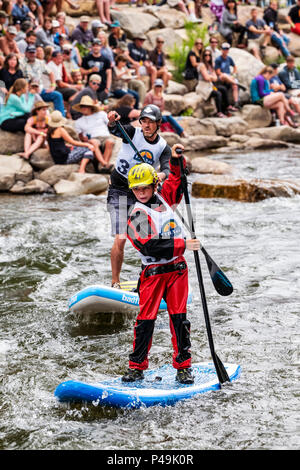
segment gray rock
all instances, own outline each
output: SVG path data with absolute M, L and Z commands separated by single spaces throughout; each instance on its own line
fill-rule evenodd
M 63 179 L 54 185 L 55 192 L 60 195 L 66 196 L 70 196 L 88 194 L 99 194 L 106 190 L 108 186 L 108 182 L 106 177 L 102 175 L 96 174 L 90 174 L 72 173 L 68 180 Z
M 71 164 L 67 165 L 54 165 L 51 167 L 43 171 L 39 176 L 40 179 L 45 182 L 52 186 L 54 186 L 59 180 L 64 179 L 68 179 L 71 174 L 79 170 L 79 165 L 77 164 Z

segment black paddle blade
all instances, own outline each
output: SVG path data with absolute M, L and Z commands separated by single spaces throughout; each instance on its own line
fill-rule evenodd
M 217 355 L 215 353 L 214 361 L 217 375 L 220 383 L 230 382 L 230 379 L 225 368 L 223 364 Z
M 216 290 L 220 295 L 225 296 L 231 295 L 233 291 L 233 287 L 231 283 L 224 273 L 212 259 L 207 252 L 204 247 L 201 247 L 201 251 L 202 251 L 206 259 L 207 264 L 212 281 Z

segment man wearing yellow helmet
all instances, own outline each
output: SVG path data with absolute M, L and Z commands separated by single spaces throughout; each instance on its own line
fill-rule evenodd
M 129 368 L 122 379 L 125 383 L 143 379 L 143 372 L 148 366 L 148 355 L 151 345 L 154 326 L 161 299 L 165 299 L 170 319 L 170 326 L 173 348 L 173 365 L 177 372 L 176 378 L 180 383 L 189 384 L 194 382 L 191 372 L 190 335 L 190 323 L 186 317 L 186 310 L 188 291 L 188 272 L 186 262 L 183 256 L 185 250 L 200 250 L 200 242 L 196 239 L 186 239 L 181 222 L 172 209 L 172 205 L 177 205 L 182 197 L 180 170 L 176 149 L 184 147 L 179 144 L 172 146 L 172 157 L 170 161 L 170 174 L 163 184 L 160 192 L 156 192 L 159 179 L 156 171 L 151 165 L 144 163 L 136 165 L 129 170 L 128 177 L 128 184 L 134 196 L 135 204 L 130 210 L 127 229 L 127 236 L 133 245 L 139 252 L 142 262 L 142 270 L 139 283 L 139 297 L 140 311 L 135 324 L 134 335 L 133 351 L 129 356 Z
M 108 192 L 107 205 L 111 217 L 112 235 L 115 237 L 111 252 L 112 284 L 113 287 L 119 287 L 121 269 L 124 256 L 124 250 L 126 239 L 126 230 L 129 207 L 135 202 L 128 188 L 128 183 L 127 179 L 129 170 L 141 160 L 120 132 L 115 122 L 121 118 L 115 111 L 110 111 L 108 115 L 109 122 L 108 126 L 111 133 L 116 136 L 122 138 L 122 146 L 117 157 L 114 170 L 111 175 L 111 180 Z M 149 105 L 142 108 L 139 120 L 142 128 L 136 128 L 131 125 L 124 126 L 125 131 L 137 149 L 144 160 L 159 171 L 158 176 L 161 182 L 169 175 L 169 162 L 171 155 L 171 149 L 165 140 L 158 133 L 162 118 L 161 113 L 158 107 L 154 105 Z

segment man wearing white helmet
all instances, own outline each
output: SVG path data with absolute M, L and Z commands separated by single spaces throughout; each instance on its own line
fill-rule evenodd
M 120 287 L 120 276 L 124 255 L 124 250 L 126 239 L 127 221 L 129 208 L 133 203 L 132 193 L 129 191 L 127 178 L 129 170 L 136 164 L 142 161 L 119 130 L 115 123 L 121 118 L 115 111 L 110 111 L 108 115 L 109 122 L 108 126 L 112 134 L 122 138 L 123 142 L 115 164 L 115 168 L 111 175 L 111 182 L 109 188 L 107 202 L 111 218 L 112 234 L 115 238 L 111 252 L 112 287 Z M 169 175 L 169 162 L 171 154 L 171 149 L 165 140 L 158 133 L 162 118 L 161 113 L 158 107 L 154 105 L 149 105 L 142 108 L 139 120 L 142 128 L 136 128 L 130 125 L 124 126 L 126 133 L 143 158 L 145 162 L 152 165 L 158 172 L 159 181 L 163 181 Z

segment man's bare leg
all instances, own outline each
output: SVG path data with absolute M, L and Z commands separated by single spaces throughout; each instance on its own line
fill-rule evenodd
M 111 258 L 112 280 L 112 285 L 115 283 L 120 283 L 120 275 L 124 257 L 124 249 L 126 241 L 126 235 L 124 234 L 116 234 L 114 242 L 111 251 Z

